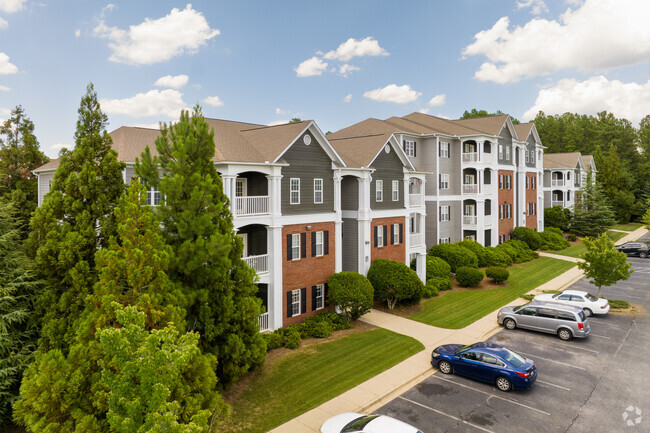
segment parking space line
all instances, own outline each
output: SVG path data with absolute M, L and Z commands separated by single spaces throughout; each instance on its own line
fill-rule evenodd
M 540 359 L 544 360 L 561 364 L 570 367 L 582 370 L 586 370 L 584 368 L 570 364 L 546 358 L 541 357 L 537 355 L 534 355 L 522 352 L 518 352 L 524 355 L 533 357 L 535 359 Z
M 568 391 L 571 391 L 571 389 L 558 385 L 548 382 L 537 379 L 536 383 L 554 387 Z
M 495 433 L 494 431 L 490 430 L 484 428 L 454 416 L 425 405 L 409 399 L 399 395 L 398 399 L 399 398 L 408 402 L 419 406 L 434 412 L 441 415 L 446 416 L 475 428 L 483 431 L 489 433 Z
M 489 397 L 498 399 L 512 403 L 541 413 L 550 416 L 551 414 L 547 412 L 541 410 L 516 401 L 495 395 L 469 386 L 440 377 L 437 375 L 433 375 L 432 378 L 436 378 L 443 381 L 467 388 L 472 390 L 489 396 Z
M 594 337 L 606 339 L 610 340 L 611 338 L 612 337 L 603 336 L 596 334 L 589 334 Z
M 572 346 L 562 346 L 565 348 L 565 349 L 559 348 L 561 347 L 553 347 L 553 349 L 563 352 L 565 352 L 565 350 L 566 349 L 573 349 L 573 350 L 591 352 L 595 354 L 599 354 L 600 352 L 594 350 L 583 348 Z

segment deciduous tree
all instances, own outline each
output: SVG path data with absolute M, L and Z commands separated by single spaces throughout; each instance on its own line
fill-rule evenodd
M 631 263 L 628 262 L 626 253 L 617 251 L 612 240 L 604 233 L 596 239 L 586 237 L 582 241 L 587 250 L 581 256 L 584 262 L 578 262 L 578 267 L 584 271 L 586 277 L 590 279 L 590 283 L 598 287 L 598 297 L 601 296 L 602 287 L 606 286 L 610 286 L 621 280 L 627 280 L 631 274 Z

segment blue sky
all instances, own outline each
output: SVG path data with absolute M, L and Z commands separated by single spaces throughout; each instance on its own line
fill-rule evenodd
M 337 130 L 369 117 L 385 118 L 421 110 L 440 117 L 459 118 L 466 109 L 502 110 L 521 120 L 530 120 L 540 108 L 550 115 L 567 111 L 594 114 L 605 109 L 636 123 L 650 111 L 650 1 L 644 0 L 460 0 L 382 2 L 361 0 L 295 1 L 160 1 L 0 0 L 0 119 L 6 119 L 13 107 L 20 104 L 34 123 L 42 150 L 54 158 L 61 146 L 72 147 L 79 102 L 88 83 L 92 81 L 110 121 L 109 131 L 124 125 L 156 126 L 159 121 L 177 120 L 180 109 L 200 104 L 207 117 L 266 124 L 297 118 L 314 119 L 324 132 Z

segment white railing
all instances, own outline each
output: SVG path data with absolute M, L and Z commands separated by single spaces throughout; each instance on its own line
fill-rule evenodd
M 252 269 L 256 271 L 257 274 L 260 274 L 268 272 L 268 253 L 263 255 L 259 255 L 244 257 L 243 259 L 248 266 Z
M 472 153 L 462 153 L 462 161 L 465 162 L 474 162 L 478 161 L 478 153 L 476 152 Z
M 415 247 L 420 246 L 423 244 L 422 239 L 422 233 L 411 233 L 410 236 L 410 247 Z
M 479 190 L 479 188 L 477 184 L 463 184 L 463 193 L 466 194 L 478 194 Z
M 258 316 L 258 320 L 259 324 L 260 332 L 265 332 L 269 330 L 269 313 L 268 312 L 262 314 Z
M 477 223 L 477 216 L 465 215 L 463 217 L 463 224 L 466 225 L 476 225 Z
M 551 205 L 552 207 L 557 206 L 564 206 L 564 205 L 563 201 L 558 201 L 552 200 Z
M 235 211 L 237 216 L 243 216 L 260 215 L 269 214 L 269 196 L 241 196 L 236 198 L 236 207 Z
M 565 183 L 563 179 L 552 179 L 551 184 L 552 187 L 559 186 L 564 186 Z
M 412 207 L 421 206 L 422 204 L 422 196 L 419 192 L 414 194 L 409 194 L 409 206 Z

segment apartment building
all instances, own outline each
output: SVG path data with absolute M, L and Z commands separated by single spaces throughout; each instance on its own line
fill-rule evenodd
M 538 188 L 542 176 L 543 146 L 533 124 L 514 125 L 508 115 L 503 115 L 472 119 L 450 120 L 419 113 L 413 113 L 403 117 L 392 117 L 384 120 L 368 119 L 331 134 L 328 138 L 341 154 L 345 145 L 354 149 L 355 143 L 378 136 L 390 136 L 398 142 L 417 172 L 426 173 L 424 182 L 418 186 L 424 187 L 425 227 L 425 242 L 428 247 L 439 243 L 456 242 L 462 239 L 473 239 L 486 246 L 499 244 L 508 239 L 513 228 L 521 225 L 543 231 L 543 214 L 537 211 L 543 208 L 543 196 Z
M 366 274 L 372 259 L 379 257 L 407 262 L 412 258 L 418 257 L 418 274 L 424 280 L 425 244 L 407 230 L 409 218 L 418 221 L 424 231 L 423 194 L 412 193 L 411 183 L 424 183 L 424 174 L 416 171 L 395 139 L 374 141 L 351 152 L 338 153 L 313 121 L 307 121 L 271 126 L 213 119 L 205 119 L 214 131 L 215 151 L 214 162 L 223 182 L 224 191 L 229 199 L 235 229 L 244 242 L 243 259 L 258 275 L 258 292 L 266 311 L 259 319 L 261 331 L 272 330 L 302 321 L 326 308 L 327 281 L 332 274 L 346 269 Z M 125 162 L 124 179 L 127 184 L 135 174 L 135 162 L 147 145 L 156 154 L 154 143 L 159 134 L 157 129 L 122 127 L 110 133 L 119 160 Z M 49 190 L 59 160 L 53 160 L 34 171 L 38 177 L 39 206 Z M 149 190 L 147 204 L 158 206 L 162 198 L 158 191 Z
M 588 172 L 592 173 L 592 182 L 596 182 L 596 176 L 597 172 L 594 160 L 592 155 L 583 155 L 579 152 L 570 152 L 566 153 L 549 153 L 544 156 L 544 166 L 543 191 L 545 199 L 545 207 L 561 206 L 567 208 L 572 209 L 575 204 L 576 198 L 587 179 Z

